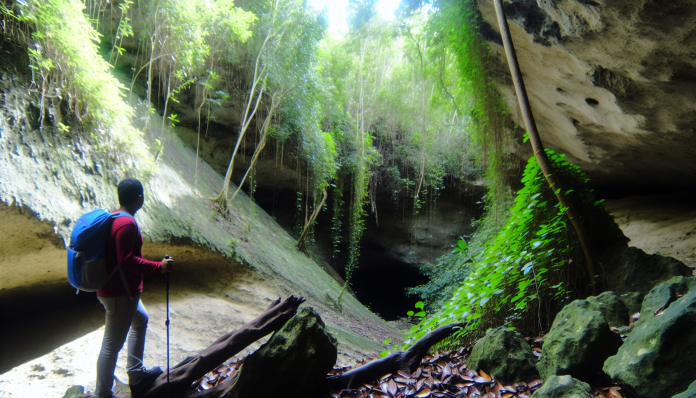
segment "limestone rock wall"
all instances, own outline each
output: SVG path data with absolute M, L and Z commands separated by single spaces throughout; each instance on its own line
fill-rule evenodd
M 642 192 L 661 189 L 681 190 L 696 185 L 696 129 L 696 38 L 696 2 L 689 0 L 663 2 L 646 0 L 512 0 L 505 3 L 511 32 L 539 131 L 547 147 L 566 153 L 569 160 L 579 165 L 598 187 L 612 190 L 624 197 L 628 191 Z M 503 49 L 498 38 L 490 37 L 491 47 L 498 55 L 504 71 L 496 79 L 516 122 L 523 126 Z M 493 0 L 478 0 L 479 5 L 485 20 L 499 33 Z

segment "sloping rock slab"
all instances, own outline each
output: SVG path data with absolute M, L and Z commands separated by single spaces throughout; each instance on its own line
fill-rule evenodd
M 601 312 L 608 324 L 615 327 L 628 325 L 629 321 L 629 315 L 628 310 L 617 294 L 613 292 L 605 292 L 595 297 L 588 297 L 587 300 L 589 304 L 588 310 Z
M 625 245 L 620 245 L 606 250 L 601 256 L 599 261 L 607 272 L 608 285 L 606 290 L 611 290 L 620 295 L 631 292 L 638 292 L 645 295 L 656 285 L 667 281 L 674 276 L 692 276 L 693 270 L 680 261 L 673 258 L 656 254 L 647 254 L 643 250 Z
M 638 396 L 646 398 L 659 398 L 672 396 L 685 391 L 696 378 L 696 332 L 696 277 L 686 278 L 678 277 L 668 283 L 656 286 L 646 297 L 643 304 L 641 317 L 617 354 L 606 361 L 604 371 L 615 380 L 634 392 Z M 657 305 L 658 312 L 652 309 Z
M 609 326 L 601 312 L 590 310 L 590 304 L 585 300 L 576 300 L 563 308 L 557 315 L 550 331 L 544 343 L 543 350 L 536 367 L 544 381 L 555 375 L 569 375 L 580 378 L 587 375 L 592 375 L 601 370 L 603 364 L 606 359 L 617 352 L 622 343 L 621 336 L 611 331 Z
M 267 343 L 246 358 L 235 382 L 232 398 L 269 397 L 297 398 L 311 396 L 320 396 L 322 388 L 326 388 L 326 376 L 332 369 L 337 357 L 337 341 L 326 329 L 324 322 L 316 311 L 309 306 L 299 310 L 297 314 L 286 323 L 283 328 L 276 332 Z
M 497 328 L 479 340 L 474 346 L 471 354 L 467 360 L 468 368 L 476 371 L 483 370 L 505 385 L 511 385 L 516 382 L 523 381 L 529 381 L 540 378 L 535 367 L 536 359 L 529 345 L 519 333 L 503 328 Z
M 552 376 L 545 382 L 541 388 L 533 393 L 532 398 L 589 398 L 593 397 L 593 392 L 589 385 L 585 383 L 575 379 L 567 375 L 565 376 Z

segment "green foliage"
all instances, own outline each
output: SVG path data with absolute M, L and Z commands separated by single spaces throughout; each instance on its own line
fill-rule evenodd
M 8 36 L 27 45 L 31 63 L 33 83 L 40 88 L 42 125 L 49 99 L 57 116 L 55 121 L 56 129 L 66 135 L 69 131 L 69 120 L 63 121 L 60 109 L 62 101 L 66 101 L 75 125 L 89 127 L 96 132 L 95 137 L 103 149 L 119 148 L 138 157 L 142 162 L 146 162 L 146 146 L 141 139 L 141 133 L 132 126 L 130 118 L 132 114 L 131 108 L 123 101 L 122 85 L 109 73 L 110 65 L 98 54 L 99 36 L 83 14 L 84 6 L 79 0 L 49 0 L 45 1 L 30 0 L 14 3 L 11 7 L 0 2 L 0 9 Z M 150 166 L 141 163 L 140 167 L 147 170 Z M 125 29 L 121 34 L 126 35 Z
M 455 250 L 440 257 L 435 265 L 423 269 L 424 273 L 428 275 L 430 279 L 426 284 L 408 289 L 408 294 L 416 294 L 423 299 L 430 308 L 442 308 L 453 295 L 456 290 L 460 288 L 469 275 L 472 265 L 485 249 L 487 243 L 493 240 L 500 229 L 508 220 L 512 201 L 497 206 L 493 203 L 488 205 L 484 217 L 472 221 L 472 225 L 476 230 L 468 244 L 466 251 Z
M 518 193 L 511 211 L 510 219 L 480 255 L 475 258 L 465 281 L 437 314 L 414 327 L 411 335 L 416 338 L 444 323 L 473 319 L 483 315 L 482 319 L 473 330 L 481 332 L 488 327 L 504 324 L 534 332 L 547 330 L 555 314 L 566 302 L 588 294 L 589 289 L 583 254 L 574 231 L 563 208 L 558 204 L 554 193 L 543 176 L 536 160 L 531 158 L 525 170 L 522 181 L 524 186 Z M 575 201 L 590 232 L 595 249 L 599 252 L 610 245 L 625 241 L 623 234 L 587 187 L 587 180 L 578 167 L 565 161 L 564 155 L 547 150 L 555 172 L 566 188 L 568 196 Z

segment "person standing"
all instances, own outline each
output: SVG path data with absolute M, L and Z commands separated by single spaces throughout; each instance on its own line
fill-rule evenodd
M 143 366 L 143 358 L 146 332 L 149 316 L 140 299 L 143 288 L 143 275 L 170 272 L 174 266 L 172 258 L 165 258 L 160 263 L 142 258 L 143 238 L 134 217 L 144 204 L 144 191 L 142 183 L 138 180 L 129 178 L 120 182 L 117 189 L 120 207 L 111 213 L 128 213 L 114 218 L 106 248 L 106 258 L 107 270 L 111 273 L 119 264 L 123 272 L 116 272 L 103 288 L 96 293 L 106 311 L 104 336 L 97 364 L 97 379 L 95 393 L 96 398 L 106 398 L 113 397 L 112 387 L 118 354 L 128 339 L 128 348 L 127 371 L 131 393 L 136 396 L 147 388 L 163 371 L 158 365 L 148 370 Z

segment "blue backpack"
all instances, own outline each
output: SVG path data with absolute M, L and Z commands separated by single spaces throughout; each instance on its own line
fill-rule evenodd
M 78 220 L 73 229 L 68 250 L 68 278 L 71 285 L 77 289 L 77 294 L 81 290 L 87 292 L 94 292 L 103 288 L 118 270 L 119 272 L 128 296 L 131 296 L 122 268 L 119 264 L 112 272 L 108 274 L 105 260 L 107 241 L 114 218 L 125 216 L 133 218 L 129 213 L 123 212 L 111 213 L 104 209 L 98 209 L 84 215 Z

